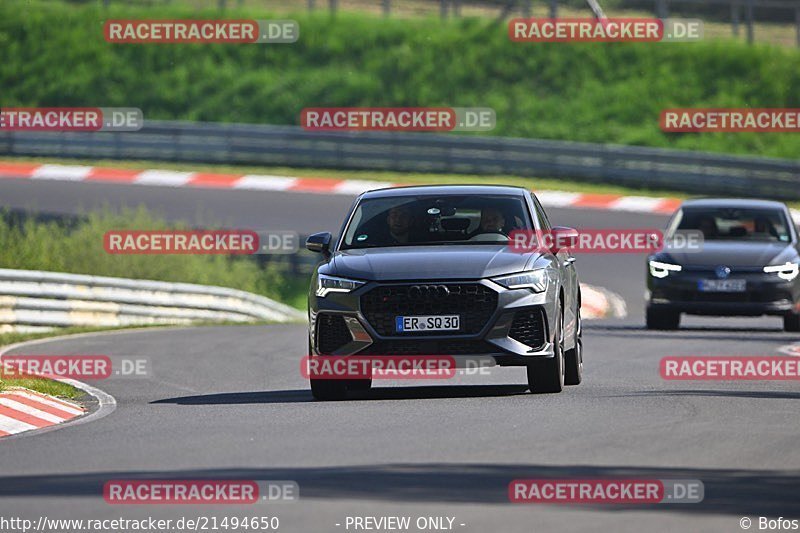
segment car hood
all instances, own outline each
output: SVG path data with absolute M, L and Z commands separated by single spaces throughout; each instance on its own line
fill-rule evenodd
M 793 260 L 797 255 L 796 249 L 786 243 L 773 242 L 705 241 L 701 252 L 692 252 L 672 251 L 668 247 L 665 251 L 668 257 L 678 264 L 697 267 L 714 267 L 722 265 L 733 267 L 755 267 L 764 266 L 774 263 Z
M 365 280 L 476 279 L 523 271 L 538 258 L 539 254 L 513 252 L 505 245 L 480 245 L 417 246 L 336 251 L 333 257 L 333 275 Z

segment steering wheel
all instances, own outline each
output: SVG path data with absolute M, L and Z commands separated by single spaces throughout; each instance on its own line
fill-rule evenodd
M 481 242 L 508 242 L 509 238 L 506 234 L 500 231 L 488 231 L 479 233 L 471 237 L 468 241 Z

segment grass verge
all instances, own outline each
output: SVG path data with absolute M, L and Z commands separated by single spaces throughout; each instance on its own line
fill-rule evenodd
M 22 387 L 37 392 L 64 399 L 75 400 L 85 395 L 85 392 L 68 384 L 49 379 L 39 378 L 24 378 L 20 379 L 0 380 L 0 393 L 14 387 Z
M 751 46 L 729 39 L 686 43 L 511 43 L 505 23 L 478 17 L 442 20 L 432 17 L 400 19 L 343 11 L 332 17 L 325 11 L 306 13 L 304 2 L 295 2 L 295 13 L 278 16 L 259 5 L 225 10 L 225 19 L 294 18 L 301 26 L 301 39 L 291 45 L 159 44 L 144 45 L 110 44 L 103 39 L 103 23 L 109 19 L 144 19 L 219 18 L 219 10 L 175 3 L 144 5 L 114 2 L 105 10 L 101 2 L 73 3 L 48 0 L 5 0 L 0 3 L 0 85 L 3 89 L 3 106 L 139 107 L 147 119 L 174 119 L 198 121 L 297 124 L 303 107 L 344 107 L 411 106 L 492 107 L 498 119 L 492 135 L 609 143 L 794 158 L 800 150 L 800 137 L 792 133 L 664 133 L 658 119 L 664 108 L 800 108 L 800 53 L 797 49 L 759 44 Z

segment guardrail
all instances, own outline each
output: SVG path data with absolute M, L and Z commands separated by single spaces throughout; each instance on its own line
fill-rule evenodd
M 261 296 L 238 290 L 213 286 L 48 272 L 7 269 L 0 269 L 0 328 L 5 325 L 7 329 L 77 326 L 104 327 L 156 324 L 186 324 L 199 321 L 218 322 L 224 321 L 247 322 L 262 320 L 281 322 L 300 321 L 305 319 L 304 313 L 291 307 Z
M 788 200 L 800 200 L 800 161 L 726 155 L 677 150 L 531 139 L 399 132 L 313 132 L 290 126 L 148 121 L 139 132 L 42 132 L 0 131 L 0 155 L 110 159 L 141 159 L 178 162 L 281 166 L 444 173 L 505 174 L 532 177 L 565 177 L 594 183 L 602 182 L 639 188 L 670 189 L 702 194 L 741 195 Z

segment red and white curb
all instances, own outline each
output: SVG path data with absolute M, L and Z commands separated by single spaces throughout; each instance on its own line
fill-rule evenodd
M 327 178 L 310 178 L 268 175 L 224 174 L 200 172 L 188 172 L 152 169 L 140 170 L 74 165 L 21 163 L 5 162 L 0 161 L 0 178 L 28 178 L 34 180 L 43 180 L 81 182 L 102 182 L 153 186 L 293 192 L 304 193 L 356 195 L 369 190 L 405 185 L 388 182 L 361 180 L 347 180 Z M 599 194 L 544 190 L 535 193 L 545 207 L 583 208 L 658 214 L 672 214 L 681 203 L 681 199 L 638 196 L 627 196 L 611 194 Z M 800 210 L 791 210 L 795 221 L 800 225 Z
M 34 180 L 45 180 L 83 182 L 100 182 L 155 186 L 294 192 L 303 193 L 356 195 L 369 190 L 402 185 L 388 182 L 361 180 L 346 180 L 326 178 L 308 178 L 266 175 L 223 174 L 199 172 L 187 172 L 152 169 L 147 171 L 71 165 L 0 162 L 0 178 L 28 178 Z M 555 191 L 540 191 L 536 193 L 542 204 L 549 207 L 564 207 L 602 209 L 619 211 L 672 214 L 682 201 L 674 198 L 661 198 L 607 194 L 592 194 Z
M 34 435 L 69 426 L 87 423 L 109 415 L 116 409 L 116 401 L 113 396 L 91 385 L 69 378 L 56 378 L 56 381 L 68 384 L 85 392 L 96 400 L 96 407 L 89 412 L 82 406 L 50 396 L 19 388 L 6 390 L 0 394 L 0 441 Z M 0 348 L 0 359 L 10 351 L 51 342 L 84 337 L 128 333 L 130 330 L 115 330 L 107 332 L 92 332 L 57 336 L 20 342 Z
M 581 286 L 581 317 L 586 320 L 606 318 L 625 318 L 627 315 L 627 310 L 625 302 L 623 298 L 615 293 L 607 289 L 582 283 Z
M 789 345 L 786 345 L 779 348 L 778 351 L 786 355 L 797 357 L 800 357 L 800 342 Z
M 17 163 L 0 161 L 0 178 L 27 178 L 35 180 L 44 180 L 82 182 L 102 182 L 153 186 L 295 192 L 304 193 L 356 195 L 369 190 L 404 185 L 388 182 L 361 180 L 351 180 L 246 174 L 226 174 L 199 172 L 189 172 L 153 169 L 139 170 L 76 165 Z M 548 207 L 582 208 L 660 214 L 672 214 L 681 203 L 681 199 L 638 196 L 627 196 L 611 194 L 599 194 L 544 190 L 536 193 L 541 203 Z M 796 222 L 800 225 L 800 211 L 792 210 Z
M 0 438 L 29 431 L 48 427 L 65 422 L 77 417 L 82 416 L 85 412 L 84 408 L 77 404 L 21 388 L 16 388 L 0 393 Z

